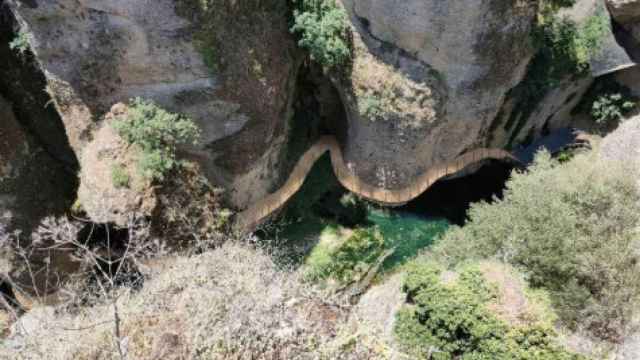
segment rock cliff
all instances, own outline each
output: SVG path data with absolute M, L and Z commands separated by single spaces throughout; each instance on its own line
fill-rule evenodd
M 0 31 L 0 225 L 9 225 L 8 228 L 25 232 L 27 238 L 30 231 L 45 215 L 60 214 L 70 207 L 75 197 L 77 161 L 74 153 L 69 147 L 64 128 L 58 115 L 48 102 L 50 98 L 44 90 L 45 82 L 32 57 L 28 54 L 21 54 L 10 48 L 9 43 L 15 35 L 13 31 L 14 20 L 4 5 L 0 5 L 0 28 L 7 31 Z
M 521 80 L 533 51 L 529 39 L 536 12 L 535 7 L 530 4 L 499 0 L 446 2 L 436 1 L 410 1 L 346 0 L 342 2 L 349 13 L 354 34 L 354 62 L 349 81 L 339 84 L 349 116 L 349 134 L 345 152 L 347 160 L 358 175 L 373 184 L 390 188 L 402 187 L 435 163 L 452 158 L 484 143 L 490 132 L 490 127 L 508 90 Z M 367 111 L 366 103 L 371 96 L 381 102 L 393 102 L 393 111 L 376 116 Z
M 237 210 L 245 209 L 281 186 L 291 169 L 292 140 L 309 147 L 321 132 L 339 136 L 347 168 L 365 183 L 389 190 L 404 188 L 434 165 L 448 161 L 474 149 L 485 147 L 511 149 L 542 136 L 556 128 L 577 125 L 571 113 L 593 81 L 594 74 L 567 72 L 553 79 L 540 78 L 540 70 L 550 66 L 544 62 L 544 46 L 536 42 L 535 33 L 554 28 L 542 2 L 501 0 L 421 1 L 343 0 L 336 2 L 346 13 L 351 60 L 343 68 L 320 71 L 323 87 L 314 95 L 331 126 L 309 132 L 309 138 L 295 139 L 293 114 L 306 106 L 301 97 L 305 92 L 301 76 L 318 67 L 296 43 L 296 35 L 291 32 L 292 6 L 288 1 L 168 0 L 86 0 L 28 1 L 8 0 L 3 12 L 15 21 L 3 24 L 15 37 L 22 36 L 53 105 L 60 120 L 50 129 L 22 115 L 20 124 L 51 155 L 68 165 L 80 159 L 82 199 L 109 197 L 115 189 L 98 187 L 93 169 L 108 169 L 96 149 L 111 143 L 104 140 L 106 115 L 113 105 L 137 97 L 152 100 L 169 111 L 183 114 L 194 120 L 203 133 L 201 145 L 182 147 L 181 156 L 196 161 L 210 182 L 226 189 L 228 204 Z M 629 30 L 636 21 L 632 1 L 609 1 L 607 5 L 613 17 L 613 27 L 605 9 L 595 0 L 579 0 L 573 7 L 555 15 L 571 20 L 576 31 L 589 30 L 595 18 L 615 49 L 618 24 Z M 4 85 L 4 95 L 16 93 Z M 337 94 L 322 98 L 320 92 Z M 116 205 L 111 212 L 123 212 Z
M 101 126 L 101 119 L 113 104 L 137 97 L 151 99 L 171 111 L 183 113 L 193 119 L 203 131 L 202 147 L 188 149 L 190 157 L 200 161 L 208 175 L 215 181 L 228 187 L 232 203 L 238 206 L 245 206 L 268 191 L 278 177 L 277 163 L 284 139 L 297 61 L 294 42 L 288 31 L 284 0 L 261 5 L 257 2 L 193 1 L 64 0 L 54 2 L 32 1 L 8 1 L 11 10 L 18 20 L 21 31 L 28 34 L 29 45 L 46 77 L 46 86 L 63 121 L 70 144 L 77 154 L 81 153 Z M 200 8 L 205 2 L 220 15 L 199 16 L 207 9 Z

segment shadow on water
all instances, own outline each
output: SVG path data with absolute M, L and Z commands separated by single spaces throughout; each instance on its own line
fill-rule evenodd
M 477 171 L 469 175 L 448 180 L 439 181 L 417 198 L 405 205 L 395 210 L 419 215 L 425 217 L 443 218 L 454 224 L 462 226 L 466 220 L 466 214 L 472 203 L 483 201 L 491 201 L 495 197 L 501 198 L 507 181 L 514 167 L 509 164 L 501 161 L 490 160 Z

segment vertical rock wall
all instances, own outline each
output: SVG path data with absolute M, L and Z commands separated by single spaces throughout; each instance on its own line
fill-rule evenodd
M 359 176 L 371 183 L 389 188 L 402 187 L 433 164 L 451 158 L 483 144 L 508 90 L 521 80 L 533 51 L 529 40 L 531 28 L 536 14 L 535 6 L 527 2 L 504 0 L 432 1 L 342 0 L 353 24 L 355 57 L 348 79 L 339 81 L 349 116 L 349 136 L 345 151 L 346 160 Z M 374 117 L 367 110 L 367 102 L 372 95 L 392 110 Z
M 41 218 L 53 214 L 60 214 L 69 208 L 75 196 L 77 160 L 67 140 L 65 130 L 60 118 L 50 103 L 50 98 L 45 91 L 45 79 L 29 51 L 21 53 L 8 45 L 17 36 L 15 19 L 5 4 L 0 4 L 0 223 L 8 226 L 9 230 L 21 230 L 27 239 L 30 232 L 39 222 Z
M 286 0 L 281 0 L 261 5 L 257 2 L 232 2 L 224 0 L 213 0 L 202 3 L 185 0 L 70 0 L 29 2 L 9 0 L 8 4 L 18 20 L 21 30 L 29 34 L 29 42 L 46 77 L 47 87 L 63 120 L 69 142 L 76 153 L 80 154 L 90 142 L 104 115 L 114 103 L 125 102 L 134 97 L 150 98 L 169 111 L 183 113 L 192 118 L 204 132 L 201 147 L 184 149 L 188 156 L 199 161 L 211 180 L 228 188 L 232 204 L 242 207 L 265 194 L 278 178 L 278 167 L 297 64 L 294 42 L 288 31 L 286 17 Z M 204 24 L 207 38 L 198 38 L 203 27 L 198 17 L 179 11 L 196 3 L 217 9 L 218 18 Z

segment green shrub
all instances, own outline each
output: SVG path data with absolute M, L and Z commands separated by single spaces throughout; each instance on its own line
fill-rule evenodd
M 540 18 L 532 33 L 533 43 L 538 50 L 528 67 L 524 80 L 510 92 L 510 96 L 518 100 L 505 126 L 506 130 L 511 130 L 511 135 L 508 146 L 512 146 L 521 129 L 535 110 L 538 103 L 543 100 L 549 90 L 559 85 L 561 81 L 574 77 L 582 77 L 588 74 L 590 63 L 590 58 L 599 51 L 604 37 L 610 25 L 606 10 L 602 9 L 597 14 L 592 16 L 581 26 L 567 18 L 559 18 L 554 11 L 546 11 Z
M 601 9 L 594 15 L 590 16 L 581 28 L 577 42 L 577 47 L 578 57 L 584 61 L 587 62 L 602 49 L 603 40 L 606 35 L 611 29 L 611 23 L 608 13 L 605 9 Z
M 601 10 L 597 14 L 589 17 L 581 27 L 573 21 L 565 17 L 552 16 L 537 25 L 533 32 L 534 43 L 539 49 L 529 70 L 536 71 L 530 75 L 542 82 L 538 85 L 547 89 L 558 85 L 559 81 L 570 75 L 581 76 L 585 75 L 589 69 L 589 59 L 601 49 L 603 39 L 610 27 L 609 20 L 605 10 Z
M 339 238 L 338 229 L 334 228 L 329 228 L 324 231 L 334 231 L 336 234 L 328 234 L 336 237 L 336 244 L 326 243 L 321 241 L 311 252 L 305 262 L 308 269 L 306 272 L 308 279 L 315 281 L 325 279 L 333 279 L 344 284 L 348 283 L 356 279 L 365 274 L 370 267 L 384 252 L 384 239 L 378 230 L 374 228 L 364 229 L 357 229 L 345 240 Z
M 370 119 L 374 120 L 383 117 L 384 113 L 380 99 L 373 95 L 367 95 L 358 100 L 359 110 L 360 114 L 364 115 Z
M 561 349 L 554 343 L 555 333 L 551 328 L 539 325 L 511 327 L 488 310 L 487 304 L 495 295 L 477 268 L 468 266 L 459 271 L 459 278 L 452 283 L 444 284 L 440 278 L 444 269 L 434 262 L 412 263 L 408 271 L 403 289 L 407 294 L 409 304 L 398 312 L 394 332 L 400 344 L 415 357 L 426 359 L 546 359 L 551 360 L 580 358 Z
M 541 0 L 537 2 L 538 4 L 538 12 L 540 17 L 545 18 L 553 15 L 563 8 L 567 8 L 573 6 L 577 0 Z
M 619 122 L 625 115 L 635 108 L 636 103 L 625 98 L 622 93 L 606 93 L 599 96 L 592 104 L 591 115 L 595 122 L 599 125 L 604 125 Z
M 141 150 L 141 154 L 138 160 L 138 168 L 142 176 L 154 180 L 162 181 L 167 173 L 181 163 L 176 157 L 177 146 L 188 143 L 197 144 L 200 132 L 197 126 L 189 119 L 177 114 L 172 114 L 162 109 L 152 102 L 138 98 L 132 99 L 126 119 L 116 121 L 113 125 L 121 137 L 130 144 L 136 144 Z
M 29 34 L 21 30 L 17 32 L 15 37 L 9 44 L 10 49 L 16 51 L 21 55 L 24 55 L 28 51 L 30 46 L 29 43 Z
M 328 68 L 344 65 L 351 58 L 351 51 L 348 39 L 348 17 L 344 9 L 337 5 L 335 0 L 294 0 L 295 7 L 294 12 L 294 24 L 290 30 L 300 35 L 299 45 L 308 50 L 312 58 L 319 63 Z
M 612 74 L 597 78 L 588 90 L 583 96 L 579 104 L 572 110 L 571 114 L 576 115 L 580 113 L 584 113 L 589 114 L 596 124 L 601 128 L 605 130 L 613 125 L 617 125 L 621 120 L 637 106 L 638 99 L 634 96 L 629 88 L 617 82 Z
M 128 188 L 130 184 L 130 177 L 127 172 L 126 168 L 120 165 L 114 165 L 111 169 L 111 176 L 114 187 L 119 188 Z
M 576 152 L 576 149 L 564 149 L 566 150 L 561 150 L 555 157 L 556 160 L 560 163 L 564 163 L 570 161 L 574 156 Z
M 469 222 L 462 228 L 451 228 L 434 247 L 434 256 L 455 264 L 474 258 L 501 258 L 526 272 L 532 285 L 549 290 L 556 310 L 568 326 L 581 325 L 600 337 L 616 340 L 632 317 L 632 310 L 640 304 L 640 285 L 637 280 L 640 269 L 637 248 L 639 238 L 636 230 L 640 224 L 640 199 L 636 186 L 637 178 L 632 172 L 597 159 L 597 154 L 582 154 L 563 164 L 553 161 L 548 153 L 541 153 L 527 173 L 514 173 L 507 186 L 503 199 L 490 204 L 484 203 L 474 204 L 469 211 Z
M 191 34 L 194 46 L 201 55 L 204 62 L 211 72 L 215 72 L 218 70 L 220 57 L 216 55 L 219 53 L 216 44 L 216 38 L 214 33 L 215 27 L 214 19 L 219 11 L 220 4 L 216 3 L 216 0 L 175 0 L 175 9 L 177 14 L 189 19 L 193 26 Z

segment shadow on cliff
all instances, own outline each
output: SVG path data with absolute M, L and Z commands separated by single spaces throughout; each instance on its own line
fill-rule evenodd
M 45 216 L 62 214 L 70 207 L 74 199 L 78 184 L 76 173 L 79 167 L 77 158 L 70 146 L 63 123 L 46 91 L 46 81 L 32 53 L 27 50 L 23 52 L 11 48 L 10 43 L 18 36 L 16 20 L 4 2 L 0 7 L 0 97 L 9 103 L 21 134 L 17 137 L 1 139 L 13 146 L 28 149 L 17 156 L 16 163 L 9 178 L 1 179 L 0 186 L 0 195 L 14 199 L 8 209 L 12 216 L 12 227 L 16 227 L 27 233 Z M 0 133 L 10 130 L 12 118 L 1 118 L 0 123 Z

